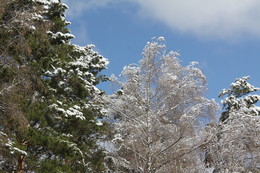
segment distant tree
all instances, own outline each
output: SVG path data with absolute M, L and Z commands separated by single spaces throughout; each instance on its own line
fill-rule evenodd
M 236 81 L 230 85 L 230 89 L 223 89 L 219 95 L 220 98 L 226 97 L 222 100 L 224 112 L 221 115 L 219 125 L 214 127 L 215 129 L 216 136 L 208 150 L 209 166 L 215 168 L 215 172 L 260 172 L 260 123 L 260 107 L 255 104 L 260 100 L 260 96 L 256 94 L 252 96 L 250 93 L 260 90 L 260 88 L 257 88 L 247 82 L 249 78 L 248 76 L 234 80 Z
M 239 111 L 237 110 L 244 112 L 244 114 L 253 115 L 254 115 L 258 116 L 260 113 L 260 109 L 254 104 L 256 103 L 260 100 L 260 96 L 258 95 L 248 95 L 249 93 L 254 92 L 260 90 L 260 88 L 257 88 L 248 83 L 247 80 L 249 79 L 249 75 L 235 80 L 235 82 L 230 85 L 230 89 L 226 90 L 227 89 L 223 89 L 219 95 L 220 98 L 222 98 L 226 95 L 228 96 L 223 100 L 222 101 L 223 105 L 223 109 L 225 109 L 220 118 L 220 121 L 223 122 L 227 121 L 227 120 L 232 112 Z
M 64 12 L 68 7 L 57 0 L 13 0 L 11 1 L 1 1 L 0 6 L 0 116 L 0 171 L 10 172 L 14 171 L 19 172 L 99 172 L 105 170 L 103 163 L 104 153 L 99 144 L 106 134 L 106 123 L 101 122 L 104 116 L 103 107 L 100 99 L 103 92 L 94 86 L 107 79 L 98 73 L 105 68 L 108 62 L 103 56 L 93 50 L 92 44 L 82 48 L 69 42 L 74 37 L 66 26 L 70 24 L 65 19 Z
M 113 144 L 109 145 L 110 157 L 107 157 L 107 163 L 111 170 L 118 172 L 141 172 L 145 173 L 172 172 L 190 172 L 203 171 L 205 167 L 203 165 L 203 155 L 199 153 L 199 147 L 205 143 L 207 137 L 204 134 L 203 127 L 206 121 L 211 121 L 215 114 L 217 106 L 214 100 L 209 100 L 204 97 L 206 89 L 206 78 L 200 70 L 194 66 L 198 63 L 193 62 L 189 65 L 185 67 L 181 66 L 178 58 L 179 54 L 172 51 L 167 54 L 163 36 L 148 42 L 143 51 L 143 57 L 140 61 L 139 65 L 129 65 L 124 68 L 120 76 L 123 78 L 123 83 L 113 76 L 111 80 L 117 84 L 120 89 L 113 95 L 107 98 L 109 113 L 113 120 L 114 130 Z

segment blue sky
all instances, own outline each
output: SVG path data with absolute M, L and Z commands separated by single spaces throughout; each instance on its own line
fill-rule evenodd
M 176 51 L 181 54 L 182 65 L 187 65 L 192 61 L 196 61 L 200 63 L 200 67 L 206 76 L 208 83 L 208 90 L 207 97 L 216 99 L 219 92 L 224 88 L 228 88 L 231 82 L 240 77 L 250 75 L 251 77 L 249 82 L 256 86 L 260 87 L 260 0 L 217 0 L 213 1 L 203 0 L 186 0 L 184 1 L 176 0 L 63 0 L 70 8 L 67 13 L 68 20 L 72 22 L 71 28 L 72 32 L 76 37 L 73 42 L 82 46 L 89 44 L 95 44 L 97 50 L 110 61 L 108 68 L 104 73 L 109 76 L 112 74 L 119 75 L 125 65 L 138 62 L 141 58 L 141 52 L 147 41 L 150 41 L 152 37 L 156 37 L 161 36 L 165 37 L 168 50 Z M 100 87 L 108 91 L 108 84 L 103 84 Z

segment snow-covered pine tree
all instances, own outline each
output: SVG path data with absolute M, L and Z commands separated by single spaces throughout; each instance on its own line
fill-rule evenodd
M 222 102 L 224 111 L 221 115 L 220 119 L 219 124 L 214 130 L 217 134 L 215 139 L 210 146 L 208 152 L 209 162 L 209 166 L 214 167 L 215 171 L 222 172 L 260 172 L 260 115 L 260 108 L 256 103 L 260 100 L 260 96 L 256 94 L 252 95 L 250 93 L 260 90 L 260 88 L 257 88 L 247 82 L 250 76 L 246 76 L 235 80 L 230 86 L 230 89 L 224 89 L 220 92 L 219 97 L 223 98 Z
M 104 117 L 102 104 L 99 100 L 103 92 L 94 86 L 107 79 L 98 73 L 106 67 L 108 61 L 94 50 L 92 45 L 81 47 L 70 43 L 70 39 L 74 37 L 66 26 L 70 23 L 65 20 L 64 12 L 68 7 L 57 0 L 13 0 L 1 2 L 0 11 L 0 38 L 1 42 L 0 49 L 0 107 L 1 113 L 0 132 L 0 162 L 2 171 L 55 172 L 98 172 L 104 170 L 103 161 L 104 153 L 98 144 L 104 136 L 106 129 L 106 124 L 99 121 Z
M 235 80 L 235 82 L 230 85 L 230 89 L 223 89 L 219 95 L 220 99 L 227 95 L 227 97 L 226 98 L 222 100 L 224 111 L 221 116 L 220 119 L 221 122 L 225 122 L 229 118 L 229 114 L 238 110 L 242 111 L 245 113 L 243 114 L 256 115 L 256 116 L 260 115 L 260 109 L 254 104 L 256 103 L 260 100 L 260 96 L 258 95 L 247 95 L 250 93 L 260 90 L 260 88 L 257 88 L 248 83 L 247 80 L 249 79 L 249 75 Z
M 138 65 L 131 65 L 124 67 L 121 76 L 122 80 L 117 80 L 114 75 L 110 78 L 121 88 L 115 94 L 108 97 L 108 111 L 113 119 L 114 124 L 114 133 L 113 144 L 108 145 L 111 157 L 107 157 L 107 163 L 114 172 L 162 173 L 169 172 L 190 172 L 203 171 L 205 167 L 203 165 L 203 156 L 199 152 L 199 147 L 207 141 L 203 131 L 203 124 L 207 121 L 214 117 L 217 106 L 214 100 L 209 100 L 204 97 L 206 89 L 206 79 L 202 72 L 196 67 L 196 61 L 187 66 L 181 66 L 178 53 L 171 51 L 167 54 L 163 36 L 147 43 L 143 51 L 143 56 Z

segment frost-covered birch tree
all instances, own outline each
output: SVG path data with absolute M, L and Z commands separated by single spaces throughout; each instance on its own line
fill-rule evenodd
M 222 102 L 224 111 L 221 115 L 219 125 L 213 128 L 212 131 L 215 131 L 216 135 L 215 139 L 212 144 L 211 144 L 207 153 L 207 160 L 208 166 L 215 168 L 216 172 L 260 172 L 260 112 L 260 107 L 256 104 L 260 101 L 260 96 L 256 94 L 250 94 L 259 90 L 260 88 L 257 88 L 247 82 L 250 76 L 246 76 L 235 80 L 236 81 L 231 84 L 229 89 L 224 89 L 220 92 L 219 97 L 223 98 Z
M 197 62 L 193 62 L 186 66 L 182 66 L 178 58 L 179 54 L 173 51 L 167 52 L 163 37 L 159 37 L 146 44 L 142 53 L 143 57 L 138 64 L 134 64 L 124 67 L 119 80 L 113 75 L 110 79 L 120 88 L 115 94 L 108 97 L 109 108 L 108 112 L 113 119 L 114 131 L 113 144 L 110 149 L 111 153 L 111 157 L 107 157 L 107 161 L 110 169 L 116 172 L 138 172 L 142 173 L 189 172 L 204 171 L 203 160 L 203 156 L 199 151 L 199 147 L 207 141 L 203 131 L 203 125 L 206 121 L 210 121 L 214 117 L 217 106 L 214 100 L 209 100 L 204 97 L 206 90 L 206 79 L 201 70 L 196 67 Z

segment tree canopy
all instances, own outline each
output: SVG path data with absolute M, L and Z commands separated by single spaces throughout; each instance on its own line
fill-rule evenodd
M 64 12 L 68 7 L 59 1 L 47 0 L 14 0 L 1 2 L 0 19 L 0 38 L 1 42 L 0 49 L 0 101 L 1 107 L 0 138 L 1 148 L 0 153 L 1 169 L 8 172 L 12 171 L 47 172 L 85 172 L 104 171 L 103 159 L 104 155 L 103 149 L 98 145 L 98 141 L 105 137 L 106 123 L 99 122 L 104 116 L 102 103 L 98 100 L 104 92 L 95 87 L 100 81 L 105 81 L 106 77 L 98 73 L 105 68 L 108 62 L 103 56 L 93 50 L 93 44 L 82 47 L 71 43 L 70 40 L 74 37 L 66 26 L 70 24 L 65 19 Z
M 208 154 L 208 164 L 212 167 L 214 167 L 216 171 L 221 172 L 259 172 L 260 150 L 260 140 L 260 132 L 259 127 L 260 117 L 259 115 L 260 111 L 260 107 L 255 104 L 260 100 L 260 96 L 256 94 L 250 94 L 259 90 L 260 88 L 257 88 L 247 82 L 250 76 L 245 76 L 247 77 L 238 78 L 231 84 L 229 89 L 223 89 L 218 96 L 223 98 L 222 102 L 224 111 L 221 115 L 219 124 L 212 129 L 213 134 L 216 134 L 214 139 L 209 147 Z
M 178 58 L 179 54 L 173 51 L 167 52 L 163 37 L 160 37 L 147 43 L 143 51 L 143 57 L 137 65 L 135 64 L 124 67 L 120 76 L 122 81 L 118 80 L 113 76 L 111 80 L 115 82 L 120 88 L 116 93 L 108 98 L 109 113 L 114 119 L 115 134 L 113 140 L 115 148 L 111 152 L 110 162 L 114 163 L 111 166 L 114 171 L 151 173 L 154 172 L 192 172 L 205 169 L 202 163 L 204 157 L 197 152 L 200 146 L 204 145 L 206 138 L 203 131 L 203 125 L 204 121 L 211 121 L 216 113 L 217 105 L 214 100 L 209 100 L 204 97 L 206 89 L 206 79 L 202 72 L 196 66 L 197 62 L 192 62 L 187 66 L 181 66 Z

